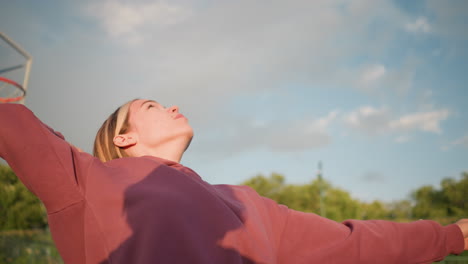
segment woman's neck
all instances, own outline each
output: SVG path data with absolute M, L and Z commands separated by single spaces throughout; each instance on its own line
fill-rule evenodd
M 168 142 L 157 147 L 150 148 L 145 146 L 137 145 L 127 150 L 130 156 L 136 157 L 147 156 L 152 156 L 180 163 L 187 144 L 182 142 L 176 142 Z

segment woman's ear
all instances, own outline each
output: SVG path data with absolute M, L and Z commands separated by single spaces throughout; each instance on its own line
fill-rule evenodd
M 129 133 L 127 134 L 122 134 L 118 135 L 113 138 L 113 143 L 118 147 L 124 148 L 132 146 L 136 144 L 137 143 L 136 136 Z

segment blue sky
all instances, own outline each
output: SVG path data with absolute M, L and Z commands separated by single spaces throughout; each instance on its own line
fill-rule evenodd
M 65 135 L 68 141 L 90 153 L 95 133 L 102 122 L 119 105 L 133 98 L 152 98 L 167 106 L 176 104 L 194 127 L 195 137 L 182 162 L 196 171 L 209 183 L 237 184 L 259 173 L 267 175 L 276 172 L 283 174 L 289 183 L 305 183 L 314 178 L 319 159 L 324 163 L 324 177 L 334 185 L 349 191 L 353 197 L 367 201 L 377 199 L 388 201 L 408 198 L 411 191 L 423 185 L 436 185 L 445 177 L 458 178 L 461 172 L 468 170 L 468 90 L 468 48 L 468 1 L 321 0 L 317 1 L 131 1 L 112 0 L 100 1 L 41 1 L 21 0 L 4 2 L 0 11 L 0 30 L 22 45 L 34 58 L 26 103 L 42 120 Z M 0 45 L 0 67 L 22 60 Z

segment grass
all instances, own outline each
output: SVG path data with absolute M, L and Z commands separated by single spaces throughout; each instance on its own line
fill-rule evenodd
M 64 264 L 51 238 L 49 230 L 15 230 L 13 231 L 0 231 L 0 264 Z M 443 261 L 435 263 L 444 264 L 468 264 L 468 251 L 466 251 L 459 256 L 449 256 Z
M 0 231 L 0 264 L 64 264 L 52 240 L 48 230 L 17 230 L 12 231 Z

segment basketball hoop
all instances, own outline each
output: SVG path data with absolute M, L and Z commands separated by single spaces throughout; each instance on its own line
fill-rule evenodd
M 26 94 L 26 90 L 19 84 L 9 79 L 0 76 L 0 103 L 14 103 L 23 100 Z
M 2 63 L 0 63 L 0 88 L 0 103 L 15 103 L 24 104 L 24 101 L 28 87 L 29 76 L 32 62 L 32 58 L 20 45 L 16 43 L 4 33 L 0 31 L 0 52 L 2 55 Z M 17 55 L 21 55 L 24 59 L 24 61 L 18 60 Z M 17 83 L 17 81 L 22 79 L 21 84 Z

